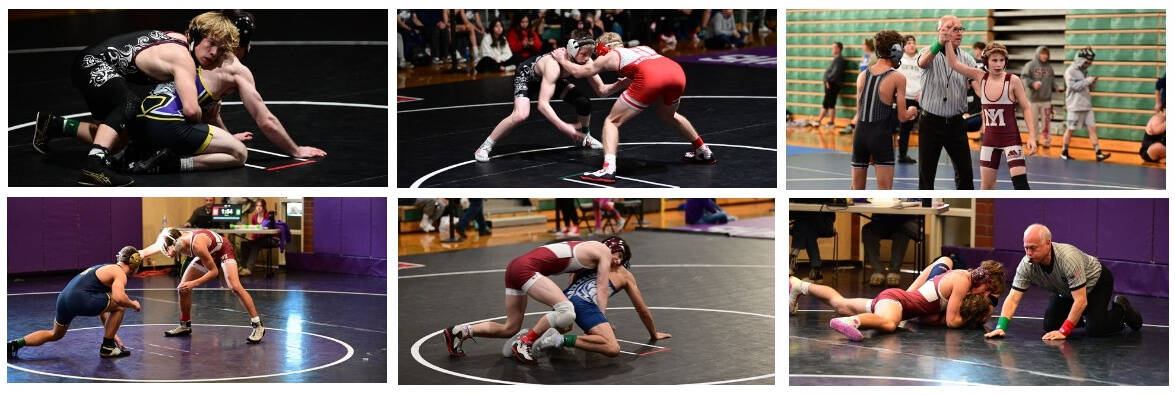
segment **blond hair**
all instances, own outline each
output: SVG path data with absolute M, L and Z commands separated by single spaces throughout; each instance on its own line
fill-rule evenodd
M 602 43 L 606 45 L 611 48 L 614 48 L 622 45 L 623 43 L 621 36 L 617 33 L 613 32 L 605 32 L 598 37 L 597 40 L 598 43 Z
M 213 11 L 209 11 L 196 16 L 190 21 L 188 30 L 190 36 L 192 32 L 199 32 L 204 39 L 210 39 L 225 52 L 231 52 L 238 48 L 240 41 L 239 33 L 235 24 L 220 12 Z M 195 41 L 192 45 L 199 45 Z

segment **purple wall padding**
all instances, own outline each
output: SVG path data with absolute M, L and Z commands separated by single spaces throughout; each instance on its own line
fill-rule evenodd
M 293 268 L 315 271 L 344 273 L 387 277 L 387 205 L 386 198 L 316 198 L 314 208 L 314 254 L 291 255 L 287 256 L 287 263 Z
M 100 263 L 110 262 L 117 250 L 125 245 L 142 246 L 141 227 L 141 198 L 9 198 L 8 247 L 8 273 L 20 273 L 79 269 Z
M 1028 225 L 1037 222 L 1047 225 L 1053 233 L 1053 241 L 1071 244 L 1094 256 L 1115 275 L 1115 292 L 1168 298 L 1169 243 L 1168 199 L 996 199 L 994 212 L 994 250 L 950 247 L 967 253 L 965 259 L 972 266 L 971 254 L 979 259 L 990 258 L 1003 262 L 1009 276 L 1013 276 L 1016 266 L 1024 255 L 1022 248 L 1023 231 Z

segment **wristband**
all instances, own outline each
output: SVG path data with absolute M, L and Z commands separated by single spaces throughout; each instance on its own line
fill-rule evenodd
M 941 51 L 944 47 L 941 43 L 937 42 L 936 42 L 930 46 L 929 51 L 931 54 L 935 54 Z
M 1070 335 L 1070 334 L 1075 326 L 1070 320 L 1066 319 L 1059 330 L 1060 333 L 1066 336 Z
M 1009 322 L 1010 322 L 1010 319 L 1006 317 L 1001 316 L 998 321 L 996 328 L 998 330 L 1006 330 Z

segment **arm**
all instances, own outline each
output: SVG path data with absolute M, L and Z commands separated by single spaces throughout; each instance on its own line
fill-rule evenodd
M 906 89 L 906 80 L 905 76 L 899 73 L 894 73 L 895 83 L 895 88 L 894 92 L 897 105 L 898 117 L 901 122 L 911 121 L 917 114 L 917 108 L 913 106 L 907 106 L 905 95 Z
M 1070 324 L 1076 324 L 1079 320 L 1088 304 L 1087 297 L 1087 292 L 1085 287 L 1081 287 L 1072 291 L 1071 294 L 1073 301 L 1070 311 L 1067 317 L 1067 322 Z M 1059 330 L 1055 330 L 1046 334 L 1041 338 L 1044 340 L 1062 340 L 1068 337 Z
M 550 104 L 551 99 L 555 92 L 556 84 L 559 74 L 558 64 L 551 62 L 545 62 L 541 60 L 536 64 L 536 68 L 540 69 L 542 78 L 538 99 L 537 107 L 540 113 L 562 132 L 574 134 L 574 127 L 560 119 Z
M 958 61 L 956 50 L 951 42 L 949 40 L 945 45 L 944 53 L 946 57 L 948 66 L 957 72 L 972 80 L 981 80 L 985 73 L 982 69 L 967 66 Z
M 1013 288 L 1009 293 L 1008 297 L 1004 301 L 1000 316 L 1000 321 L 1010 320 L 1013 316 L 1023 295 L 1022 291 Z M 1003 337 L 1005 334 L 1005 330 L 997 328 L 984 335 L 988 338 L 997 337 Z
M 221 102 L 218 101 L 210 107 L 209 111 L 204 115 L 204 122 L 211 124 L 226 131 L 231 133 L 231 132 L 224 123 L 222 119 L 220 110 L 221 108 Z
M 1020 77 L 1025 85 L 1034 91 L 1038 89 L 1032 85 L 1040 81 L 1034 77 L 1032 71 L 1032 62 L 1030 61 L 1023 66 L 1020 75 Z
M 953 274 L 947 276 L 954 277 L 950 296 L 948 300 L 946 311 L 946 323 L 949 328 L 957 328 L 963 326 L 964 320 L 960 314 L 962 304 L 971 285 L 970 279 L 966 276 L 955 275 Z
M 607 70 L 606 65 L 613 62 L 612 59 L 619 55 L 615 52 L 610 52 L 603 57 L 593 60 L 581 65 L 571 61 L 566 58 L 566 48 L 561 48 L 551 52 L 551 58 L 558 62 L 558 65 L 576 78 L 585 78 L 597 74 L 602 71 Z
M 590 84 L 595 92 L 597 96 L 604 97 L 609 96 L 625 89 L 630 85 L 631 81 L 624 77 L 620 77 L 616 82 L 606 85 L 598 75 L 594 75 L 588 78 Z
M 606 312 L 609 294 L 609 281 L 610 269 L 612 258 L 610 250 L 605 247 L 598 249 L 598 255 L 599 262 L 597 266 L 597 276 L 596 280 L 597 284 L 597 304 L 602 312 Z
M 184 282 L 179 285 L 182 290 L 187 283 L 187 291 L 195 287 L 203 284 L 215 279 L 219 274 L 218 268 L 208 249 L 207 243 L 211 242 L 205 236 L 192 242 L 196 245 L 194 245 L 194 253 L 200 260 L 200 265 L 204 265 L 208 270 L 204 275 L 190 282 Z M 205 243 L 198 243 L 203 240 Z
M 1023 85 L 1017 76 L 1012 75 L 1010 86 L 1014 99 L 1019 105 L 1024 115 L 1024 120 L 1036 120 L 1029 101 L 1024 91 Z M 1025 122 L 1029 134 L 1027 154 L 1031 155 L 1034 154 L 1037 148 L 1036 141 L 1036 122 Z
M 935 263 L 930 264 L 932 265 L 926 267 L 919 275 L 915 280 L 905 291 L 913 292 L 922 286 L 927 280 L 930 273 L 934 267 Z M 953 268 L 953 263 L 949 266 Z
M 192 60 L 185 51 L 182 57 L 178 55 L 171 55 L 169 61 L 173 78 L 177 93 L 181 102 L 183 115 L 189 122 L 199 122 L 202 118 L 202 111 L 199 105 L 195 80 L 197 78 L 195 66 Z
M 248 69 L 241 67 L 242 72 L 234 73 L 233 77 L 236 84 L 238 92 L 245 107 L 267 139 L 289 155 L 298 158 L 325 156 L 325 152 L 316 148 L 308 146 L 298 146 L 284 128 L 279 120 L 267 108 L 260 94 L 256 89 L 252 74 Z
M 127 280 L 126 275 L 120 270 L 111 271 L 114 277 L 112 281 L 110 299 L 116 304 L 123 307 L 133 308 L 138 312 L 141 308 L 140 304 L 137 301 L 131 300 L 125 292 L 125 288 Z
M 645 326 L 649 334 L 651 339 L 655 340 L 659 339 L 670 338 L 672 335 L 665 333 L 659 333 L 656 328 L 653 317 L 650 310 L 645 302 L 634 277 L 627 275 L 627 283 L 624 288 L 632 303 L 636 312 Z
M 866 75 L 862 72 L 863 73 L 858 73 L 855 87 L 856 87 L 854 95 L 855 97 L 856 103 L 861 104 L 861 92 L 863 89 L 865 83 L 865 79 Z
M 1084 77 L 1080 75 L 1076 68 L 1071 68 L 1065 71 L 1066 82 L 1069 88 L 1075 90 L 1080 90 L 1089 87 L 1093 84 L 1094 78 L 1090 77 Z

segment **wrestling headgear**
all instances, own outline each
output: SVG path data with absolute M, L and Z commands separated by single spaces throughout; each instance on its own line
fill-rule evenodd
M 1085 47 L 1087 48 L 1083 48 L 1077 52 L 1076 57 L 1083 58 L 1089 61 L 1093 61 L 1096 55 L 1094 51 L 1089 47 Z
M 568 40 L 567 45 L 568 55 L 574 57 L 579 51 L 582 47 L 595 45 L 597 43 L 596 40 L 589 38 L 581 40 L 577 40 L 573 38 Z
M 128 265 L 132 270 L 132 272 L 136 270 L 141 265 L 142 261 L 141 256 L 138 250 L 132 246 L 124 246 L 118 253 L 116 257 L 116 263 L 120 263 Z
M 255 18 L 251 13 L 241 10 L 224 10 L 220 12 L 231 20 L 238 30 L 239 38 L 239 48 L 244 48 L 247 55 L 251 47 L 251 38 L 256 29 Z
M 629 245 L 621 238 L 616 236 L 612 236 L 600 242 L 609 247 L 612 253 L 620 253 L 622 257 L 621 265 L 627 269 L 629 266 L 629 261 L 632 255 Z
M 163 254 L 168 257 L 174 257 L 174 252 L 169 249 L 176 246 L 181 235 L 180 231 L 174 228 L 169 227 L 162 230 L 157 238 L 156 244 L 158 244 Z

